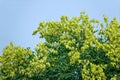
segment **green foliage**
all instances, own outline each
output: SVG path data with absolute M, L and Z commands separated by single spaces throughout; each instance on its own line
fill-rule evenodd
M 55 21 L 43 22 L 45 21 L 40 22 L 39 27 L 33 32 L 33 36 L 34 35 L 38 33 L 40 34 L 40 38 L 44 38 L 45 42 L 37 44 L 34 52 L 29 48 L 25 49 L 19 46 L 14 46 L 14 45 L 11 41 L 10 45 L 5 47 L 1 56 L 0 57 L 0 79 L 3 80 L 119 80 L 120 78 L 120 23 L 118 23 L 116 18 L 115 18 L 109 22 L 107 16 L 104 16 L 104 23 L 102 23 L 98 20 L 94 19 L 90 19 L 88 15 L 84 12 L 80 12 L 80 16 L 71 18 L 70 20 L 67 16 L 62 16 L 60 21 Z

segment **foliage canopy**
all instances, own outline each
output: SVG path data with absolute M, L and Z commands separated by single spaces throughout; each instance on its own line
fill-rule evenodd
M 29 48 L 25 49 L 19 46 L 15 46 L 12 42 L 7 46 L 3 49 L 2 55 L 0 57 L 0 80 L 115 80 L 120 79 L 120 23 L 116 20 L 118 19 L 114 18 L 110 21 L 108 21 L 108 17 L 104 15 L 104 23 L 103 23 L 98 20 L 94 19 L 90 19 L 88 15 L 84 12 L 80 12 L 80 16 L 69 19 L 67 16 L 62 16 L 60 20 L 61 21 L 49 21 L 47 22 L 41 21 L 38 28 L 33 32 L 33 36 L 37 33 L 41 34 L 40 35 L 40 38 L 44 38 L 46 42 L 38 43 L 35 48 L 35 51 L 33 51 Z

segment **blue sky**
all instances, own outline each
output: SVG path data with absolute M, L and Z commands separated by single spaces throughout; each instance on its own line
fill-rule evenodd
M 38 26 L 40 21 L 45 20 L 43 21 L 55 20 L 59 20 L 60 16 L 65 15 L 69 16 L 70 17 L 75 16 L 79 16 L 80 12 L 82 11 L 86 11 L 86 13 L 91 17 L 89 18 L 94 18 L 98 19 L 102 21 L 103 17 L 102 18 L 103 14 L 105 14 L 110 17 L 111 20 L 113 17 L 117 17 L 119 21 L 120 19 L 120 0 L 0 0 L 0 53 L 1 53 L 3 48 L 7 45 L 9 45 L 10 41 L 13 41 L 15 45 L 17 45 L 27 48 L 25 47 L 30 47 L 33 49 L 34 49 L 36 44 L 43 41 L 43 39 L 39 39 L 39 35 L 33 36 L 32 37 L 32 33 Z

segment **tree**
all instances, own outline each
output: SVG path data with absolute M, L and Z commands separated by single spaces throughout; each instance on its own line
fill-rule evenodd
M 36 45 L 34 53 L 30 48 L 25 49 L 19 46 L 14 46 L 12 42 L 10 45 L 5 47 L 1 56 L 0 57 L 0 78 L 3 80 L 8 80 L 6 79 L 13 80 L 19 79 L 28 80 L 30 79 L 35 80 L 113 80 L 120 79 L 120 24 L 115 17 L 112 21 L 108 21 L 108 17 L 104 15 L 104 23 L 102 23 L 98 20 L 94 19 L 90 19 L 88 15 L 84 12 L 81 12 L 80 16 L 70 19 L 69 20 L 67 16 L 62 16 L 60 21 L 52 21 L 46 22 L 42 21 L 39 26 L 33 33 L 34 36 L 37 32 L 38 33 L 40 34 L 40 38 L 44 38 L 46 42 L 39 43 Z

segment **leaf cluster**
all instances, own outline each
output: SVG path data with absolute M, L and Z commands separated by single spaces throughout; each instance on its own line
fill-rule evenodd
M 3 80 L 119 80 L 120 78 L 120 24 L 115 17 L 112 21 L 108 21 L 108 17 L 104 15 L 104 23 L 102 23 L 98 20 L 94 19 L 90 19 L 88 15 L 84 12 L 80 12 L 80 16 L 69 19 L 67 16 L 62 16 L 60 20 L 61 21 L 53 21 L 43 22 L 45 21 L 40 22 L 39 27 L 33 32 L 33 36 L 34 35 L 38 33 L 40 34 L 40 38 L 44 38 L 46 42 L 38 43 L 35 48 L 35 51 L 33 51 L 29 48 L 25 49 L 19 46 L 16 46 L 11 42 L 9 46 L 6 46 L 3 50 L 2 54 L 0 57 L 0 79 Z

